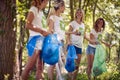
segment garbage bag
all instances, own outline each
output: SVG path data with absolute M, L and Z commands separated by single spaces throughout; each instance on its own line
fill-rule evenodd
M 70 45 L 68 46 L 67 55 L 65 67 L 68 72 L 73 72 L 74 71 L 76 66 L 75 63 L 75 59 L 77 59 L 76 51 L 73 45 Z
M 59 43 L 57 37 L 57 35 L 55 34 L 51 34 L 47 36 L 46 36 L 43 42 L 42 54 L 42 58 L 44 62 L 48 64 L 53 65 L 57 63 L 59 59 Z
M 100 44 L 96 46 L 95 57 L 94 58 L 92 72 L 93 76 L 98 76 L 104 72 L 107 71 L 106 66 L 105 59 L 106 61 L 106 52 L 104 48 L 101 44 Z

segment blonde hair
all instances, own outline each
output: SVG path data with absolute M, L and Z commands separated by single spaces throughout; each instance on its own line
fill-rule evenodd
M 40 8 L 41 3 L 45 0 L 32 0 L 31 5 L 32 6 L 34 6 L 38 8 L 39 10 Z
M 51 8 L 49 13 L 47 17 L 47 23 L 48 25 L 49 21 L 50 16 L 55 14 L 55 12 L 54 8 Z
M 54 9 L 56 10 L 60 9 L 58 8 L 65 5 L 65 4 L 63 0 L 57 0 L 55 1 L 54 2 Z
M 77 9 L 75 15 L 75 19 L 78 17 L 76 15 L 78 11 L 81 11 L 82 13 L 81 21 L 83 22 L 84 16 L 84 11 L 81 9 Z
M 51 8 L 47 18 L 51 17 L 50 16 L 55 14 L 55 12 L 54 8 Z
M 53 9 L 52 7 L 48 15 L 47 19 L 47 23 L 49 23 L 49 20 L 50 16 L 55 14 L 55 10 L 56 11 L 60 8 L 58 7 L 64 6 L 64 1 L 62 0 L 56 0 L 58 1 L 54 1 L 53 5 Z

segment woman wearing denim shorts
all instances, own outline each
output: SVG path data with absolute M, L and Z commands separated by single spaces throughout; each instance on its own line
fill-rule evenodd
M 90 33 L 90 38 L 88 39 L 86 38 L 89 42 L 88 46 L 86 50 L 87 58 L 88 65 L 87 66 L 87 70 L 88 80 L 91 80 L 91 72 L 94 58 L 96 47 L 96 46 L 98 43 L 98 35 L 102 35 L 103 31 L 105 27 L 105 22 L 103 18 L 98 18 L 95 23 L 93 28 Z
M 75 15 L 75 19 L 71 22 L 70 23 L 69 29 L 67 33 L 66 31 L 67 36 L 68 34 L 67 39 L 67 44 L 69 45 L 73 44 L 71 45 L 74 45 L 77 55 L 78 58 L 76 60 L 76 69 L 71 76 L 71 72 L 70 75 L 71 78 L 72 76 L 71 80 L 76 80 L 77 74 L 79 70 L 79 65 L 81 60 L 82 52 L 82 46 L 83 42 L 84 34 L 85 27 L 83 21 L 83 10 L 79 9 L 77 9 Z

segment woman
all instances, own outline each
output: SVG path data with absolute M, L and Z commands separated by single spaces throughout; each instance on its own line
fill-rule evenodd
M 31 6 L 31 7 L 28 14 L 26 24 L 26 28 L 29 29 L 30 36 L 29 40 L 27 44 L 28 53 L 29 55 L 27 63 L 24 70 L 23 71 L 21 77 L 22 75 L 22 80 L 28 80 L 29 73 L 32 68 L 33 68 L 36 62 L 36 80 L 41 80 L 39 79 L 43 80 L 42 71 L 43 73 L 43 66 L 42 61 L 39 57 L 40 54 L 41 56 L 42 43 L 44 36 L 47 36 L 49 34 L 43 26 L 43 25 L 42 21 L 44 16 L 43 13 L 42 9 L 45 8 L 48 2 L 48 0 L 33 0 Z
M 75 15 L 75 20 L 74 20 L 71 22 L 70 23 L 69 29 L 67 33 L 68 37 L 67 35 L 67 41 L 68 45 L 72 45 L 70 44 L 74 45 L 77 55 L 78 58 L 76 60 L 76 69 L 73 73 L 73 77 L 71 74 L 72 80 L 76 80 L 76 77 L 79 70 L 80 61 L 81 61 L 82 50 L 82 46 L 83 42 L 84 34 L 85 27 L 83 21 L 83 10 L 79 9 L 77 9 Z
M 102 35 L 105 28 L 105 22 L 103 18 L 98 18 L 95 23 L 93 28 L 90 33 L 90 39 L 88 38 L 86 38 L 89 42 L 86 52 L 87 54 L 87 63 L 88 61 L 87 71 L 88 79 L 91 80 L 91 71 L 93 64 L 94 57 L 96 48 L 96 46 L 98 43 L 98 35 Z M 111 46 L 110 45 L 103 41 L 101 42 L 103 43 L 107 46 Z
M 61 42 L 62 45 L 62 41 L 63 42 L 65 38 L 65 34 L 64 30 L 65 26 L 64 26 L 62 17 L 59 15 L 64 12 L 65 6 L 64 1 L 62 0 L 57 0 L 56 2 L 55 0 L 54 7 L 54 12 L 52 12 L 53 14 L 50 13 L 49 17 L 48 18 L 49 32 L 52 33 L 57 34 L 58 41 Z M 48 76 L 50 80 L 53 80 L 53 74 L 55 66 L 56 65 L 50 65 L 48 71 Z M 59 69 L 57 69 L 57 71 L 59 78 L 61 75 Z M 61 52 L 59 58 L 61 58 L 61 54 L 62 56 Z M 57 65 L 57 68 L 61 66 L 59 66 Z

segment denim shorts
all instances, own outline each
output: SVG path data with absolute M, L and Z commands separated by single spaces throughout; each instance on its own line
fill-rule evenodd
M 77 48 L 79 47 L 74 46 L 76 51 L 76 54 L 82 54 L 82 48 Z
M 86 50 L 86 54 L 95 54 L 95 50 L 97 49 L 91 46 L 89 44 Z

